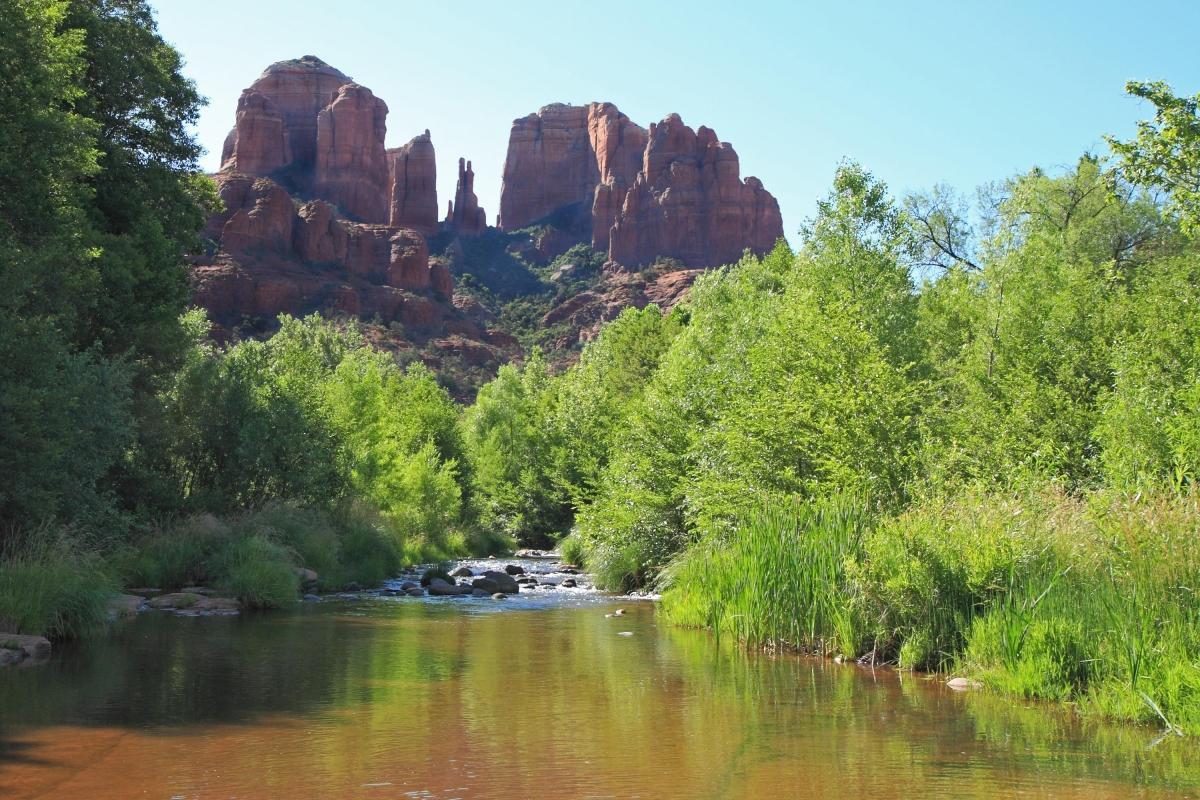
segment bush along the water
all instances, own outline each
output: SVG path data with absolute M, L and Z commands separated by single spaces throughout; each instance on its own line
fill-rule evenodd
M 0 631 L 49 636 L 53 638 L 80 638 L 101 629 L 107 621 L 108 605 L 117 591 L 117 582 L 102 559 L 90 549 L 73 539 L 67 530 L 43 526 L 18 543 L 11 543 L 0 556 Z
M 970 675 L 993 689 L 1025 697 L 1075 702 L 1085 713 L 1158 724 L 1200 734 L 1200 570 L 1200 492 L 1123 497 L 1100 493 L 1084 501 L 1049 490 L 1010 495 L 980 493 L 873 520 L 861 504 L 838 498 L 790 507 L 776 505 L 751 515 L 731 535 L 694 546 L 663 574 L 665 615 L 675 623 L 712 628 L 752 646 L 778 646 Z

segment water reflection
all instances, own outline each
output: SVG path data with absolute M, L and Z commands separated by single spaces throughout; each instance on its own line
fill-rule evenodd
M 984 695 L 957 695 L 918 677 L 786 657 L 740 654 L 701 633 L 657 626 L 650 604 L 631 605 L 628 616 L 606 619 L 603 606 L 505 609 L 450 601 L 323 604 L 296 613 L 237 619 L 188 619 L 146 614 L 116 634 L 70 651 L 46 668 L 0 672 L 0 797 L 171 797 L 511 797 L 528 793 L 575 797 L 697 798 L 867 796 L 1187 797 L 1200 782 L 1200 758 L 1192 744 L 1171 739 L 1147 750 L 1155 734 L 1143 729 L 1082 726 L 1070 715 Z

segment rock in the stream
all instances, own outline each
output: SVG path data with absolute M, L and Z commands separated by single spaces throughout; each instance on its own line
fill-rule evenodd
M 513 564 L 509 564 L 505 566 L 504 570 L 508 575 L 515 576 L 520 576 L 525 574 L 524 568 L 519 565 Z
M 443 579 L 434 577 L 430 582 L 428 589 L 429 596 L 458 596 L 470 594 L 472 590 L 470 586 L 462 586 L 450 584 Z
M 425 593 L 419 586 L 417 587 L 406 591 L 406 595 L 412 597 L 423 597 Z
M 978 681 L 963 677 L 957 677 L 948 681 L 946 685 L 953 690 L 958 691 L 964 691 L 982 688 L 982 684 Z
M 302 599 L 306 602 L 320 602 L 322 598 L 318 595 L 309 593 L 304 595 Z
M 490 593 L 500 592 L 510 594 L 515 594 L 519 592 L 519 586 L 514 577 L 504 572 L 493 570 L 487 570 L 482 576 L 475 578 L 471 585 L 475 588 L 482 589 Z
M 138 587 L 136 588 L 130 588 L 127 592 L 131 595 L 139 596 L 148 598 L 157 596 L 163 593 L 163 590 L 159 588 L 145 587 Z
M 472 588 L 471 593 L 473 597 L 491 597 L 490 593 L 482 589 Z
M 559 567 L 558 571 L 561 573 L 571 575 L 576 575 L 581 572 L 577 566 L 569 564 L 564 564 Z
M 302 585 L 315 584 L 318 580 L 318 573 L 313 570 L 305 568 L 296 568 L 295 572 Z
M 401 591 L 408 591 L 414 589 L 419 589 L 421 588 L 419 584 L 415 582 L 409 581 L 404 581 L 400 586 Z
M 491 595 L 492 600 L 505 600 L 507 596 L 504 593 L 498 592 Z
M 51 642 L 43 636 L 25 635 L 0 632 L 0 648 L 20 654 L 19 657 L 11 654 L 5 657 L 10 659 L 9 663 L 14 663 L 28 659 L 34 661 L 43 661 L 49 658 L 51 653 Z
M 565 578 L 560 584 L 561 587 L 566 588 L 576 588 L 577 584 L 576 580 L 572 578 Z
M 153 598 L 147 603 L 151 608 L 163 610 L 176 610 L 189 608 L 195 605 L 201 599 L 200 595 L 193 592 L 175 592 L 166 594 Z
M 0 647 L 0 667 L 17 664 L 24 660 L 25 656 L 24 650 L 4 647 Z
M 222 614 L 235 614 L 240 612 L 240 606 L 239 601 L 234 598 L 224 597 L 203 597 L 187 610 L 188 612 Z
M 146 601 L 144 597 L 135 595 L 121 594 L 113 598 L 108 605 L 108 610 L 109 614 L 112 619 L 118 619 L 135 616 L 142 603 Z
M 185 587 L 179 590 L 179 593 L 190 594 L 205 596 L 211 596 L 216 594 L 215 590 L 207 587 L 196 587 Z
M 525 575 L 515 579 L 518 585 L 537 585 L 538 581 L 535 577 Z
M 473 577 L 474 573 L 471 569 L 465 566 L 461 566 L 448 573 L 453 577 Z
M 545 555 L 542 550 L 532 549 L 520 549 L 514 555 L 518 558 L 535 558 L 542 557 Z

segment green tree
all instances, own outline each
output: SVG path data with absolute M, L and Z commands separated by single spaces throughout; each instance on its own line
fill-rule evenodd
M 1161 187 L 1168 192 L 1172 208 L 1180 217 L 1185 230 L 1194 235 L 1200 228 L 1200 93 L 1192 97 L 1177 96 L 1165 82 L 1134 82 L 1125 85 L 1129 94 L 1151 102 L 1155 108 L 1155 120 L 1139 122 L 1137 136 L 1131 141 L 1122 141 L 1112 137 L 1106 137 L 1115 154 L 1121 159 L 1123 169 L 1131 182 L 1150 187 Z

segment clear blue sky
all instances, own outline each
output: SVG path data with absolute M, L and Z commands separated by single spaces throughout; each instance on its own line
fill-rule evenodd
M 779 199 L 790 238 L 827 188 L 837 164 L 844 156 L 861 162 L 900 194 L 945 182 L 965 191 L 1030 167 L 1064 165 L 1087 149 L 1102 150 L 1104 133 L 1127 135 L 1150 111 L 1122 93 L 1127 79 L 1163 79 L 1190 95 L 1200 90 L 1200 2 L 946 0 L 942 2 L 666 2 L 614 0 L 598 2 L 388 2 L 381 0 L 156 0 L 161 33 L 184 53 L 187 73 L 210 101 L 197 129 L 208 169 L 215 169 L 241 91 L 271 62 L 314 53 L 371 89 L 389 105 L 388 144 L 393 147 L 429 127 L 438 156 L 440 204 L 453 194 L 456 158 L 473 159 L 479 198 L 494 222 L 510 121 L 551 102 L 611 101 L 642 126 L 677 111 L 690 126 L 708 125 L 741 156 L 742 175 L 757 175 Z

